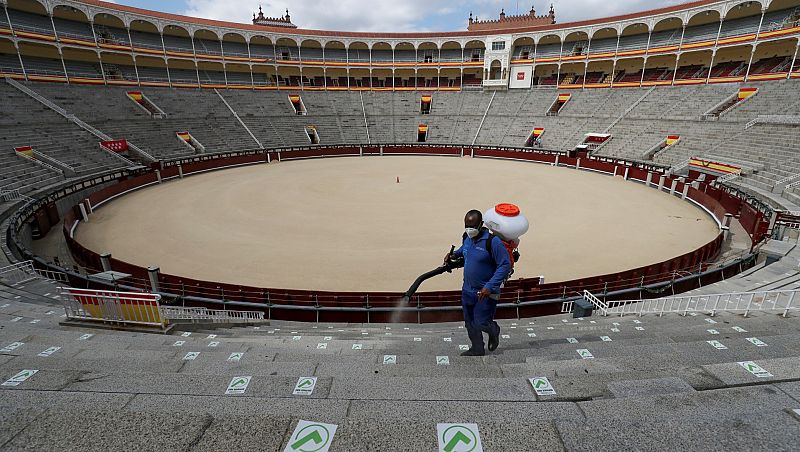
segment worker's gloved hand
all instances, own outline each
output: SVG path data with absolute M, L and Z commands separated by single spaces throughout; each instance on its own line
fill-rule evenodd
M 443 264 L 447 264 L 450 259 L 451 261 L 452 255 L 449 251 L 444 257 Z
M 478 297 L 479 301 L 481 301 L 489 297 L 491 294 L 490 290 L 487 288 L 482 288 L 478 293 Z

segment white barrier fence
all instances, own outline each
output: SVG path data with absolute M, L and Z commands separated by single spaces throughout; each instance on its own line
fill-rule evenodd
M 0 280 L 9 285 L 16 285 L 36 279 L 38 275 L 35 270 L 32 261 L 24 261 L 0 268 Z
M 96 290 L 61 287 L 60 292 L 68 319 L 127 325 L 133 325 L 163 328 L 172 321 L 179 320 L 201 323 L 256 323 L 264 320 L 264 313 L 259 311 L 216 310 L 199 307 L 177 307 L 160 305 L 160 295 L 146 292 L 123 292 L 103 290 Z
M 167 320 L 162 316 L 159 303 L 160 295 L 148 293 L 108 291 L 59 287 L 67 319 L 117 324 L 146 326 L 163 328 Z
M 169 320 L 187 320 L 200 322 L 223 323 L 244 323 L 259 322 L 264 320 L 264 313 L 260 311 L 217 310 L 214 310 L 201 307 L 183 307 L 161 306 L 162 315 Z
M 16 285 L 40 278 L 43 278 L 64 283 L 68 283 L 68 278 L 66 274 L 61 272 L 56 271 L 36 269 L 33 264 L 33 261 L 28 260 L 0 268 L 0 280 L 9 285 Z
M 800 290 L 775 290 L 771 291 L 743 292 L 720 294 L 684 296 L 662 298 L 646 300 L 633 300 L 611 301 L 607 302 L 606 309 L 599 310 L 605 315 L 620 315 L 633 314 L 641 316 L 645 314 L 652 314 L 677 313 L 683 315 L 692 312 L 706 313 L 713 316 L 719 311 L 741 313 L 746 317 L 750 312 L 759 311 L 778 313 L 786 317 L 790 311 L 799 311 L 800 307 L 795 301 L 795 297 Z

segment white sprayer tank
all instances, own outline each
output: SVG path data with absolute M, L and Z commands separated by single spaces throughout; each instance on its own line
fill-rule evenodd
M 486 211 L 483 216 L 483 220 L 486 227 L 493 233 L 501 237 L 504 241 L 518 243 L 520 237 L 528 231 L 529 227 L 528 219 L 521 213 L 519 208 L 515 204 L 501 203 Z

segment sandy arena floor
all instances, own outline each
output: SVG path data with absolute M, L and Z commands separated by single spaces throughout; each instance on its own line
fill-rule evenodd
M 532 229 L 523 237 L 515 277 L 544 276 L 547 283 L 635 268 L 674 257 L 704 245 L 717 235 L 717 224 L 703 211 L 689 203 L 617 177 L 545 165 L 485 159 L 389 156 L 298 161 L 236 168 L 199 175 L 134 192 L 105 205 L 76 230 L 79 242 L 98 252 L 111 252 L 115 258 L 143 266 L 158 265 L 164 273 L 252 286 L 347 291 L 373 290 L 403 292 L 420 273 L 437 267 L 451 244 L 460 244 L 464 213 L 473 207 L 484 211 L 499 202 L 516 202 L 532 223 Z M 420 290 L 460 289 L 461 271 L 427 281 Z

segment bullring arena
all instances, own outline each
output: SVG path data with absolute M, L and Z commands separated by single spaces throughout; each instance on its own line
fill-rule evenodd
M 345 1 L 309 13 L 306 1 L 260 7 L 233 22 L 138 8 L 142 0 L 0 0 L 0 429 L 0 450 L 124 450 L 415 451 L 797 450 L 800 436 L 800 158 L 800 0 L 702 0 L 635 11 L 624 2 L 586 12 L 572 4 L 532 5 L 493 2 L 497 16 L 486 20 L 485 5 L 448 26 L 446 10 L 427 7 L 419 17 L 447 30 L 410 32 L 308 29 L 303 24 L 329 22 Z M 485 225 L 503 230 L 506 252 L 520 232 L 519 259 L 496 300 L 463 305 L 461 261 L 442 257 L 478 224 L 463 217 L 470 208 L 485 212 Z M 493 311 L 496 323 L 482 354 L 468 316 Z M 381 8 L 380 17 L 393 22 L 405 5 Z M 175 11 L 194 2 L 175 1 L 158 7 Z M 501 266 L 495 253 L 481 265 Z
M 450 244 L 460 245 L 464 213 L 476 206 L 483 210 L 505 200 L 512 200 L 532 219 L 533 230 L 519 250 L 525 256 L 514 277 L 539 277 L 555 282 L 612 273 L 666 260 L 701 247 L 715 238 L 720 228 L 702 208 L 619 178 L 541 165 L 486 159 L 384 156 L 283 162 L 208 173 L 129 194 L 98 209 L 89 222 L 78 227 L 75 238 L 86 247 L 141 266 L 156 265 L 169 274 L 252 286 L 335 291 L 361 290 L 403 292 L 419 274 L 438 265 Z M 455 273 L 426 282 L 424 289 L 452 290 L 460 288 L 460 274 Z

